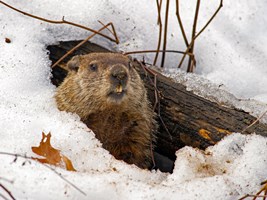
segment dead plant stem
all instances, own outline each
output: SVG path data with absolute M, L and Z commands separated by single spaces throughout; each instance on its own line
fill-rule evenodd
M 43 21 L 50 23 L 57 24 L 66 24 L 78 27 L 89 31 L 102 36 L 103 37 L 108 39 L 118 44 L 119 42 L 119 41 L 115 36 L 115 39 L 112 38 L 104 34 L 90 28 L 86 27 L 82 25 L 71 22 L 64 19 L 64 15 L 62 18 L 62 20 L 51 20 L 34 15 L 28 13 L 18 9 L 2 1 L 0 1 L 0 3 L 13 10 L 29 17 L 30 17 Z
M 171 0 L 167 0 L 166 3 L 165 21 L 164 27 L 164 31 L 163 46 L 163 51 L 167 50 L 166 49 L 167 45 L 167 39 L 168 23 L 169 7 L 169 1 Z M 164 66 L 165 58 L 166 53 L 164 52 L 162 54 L 161 64 L 161 68 L 165 67 Z
M 267 112 L 267 110 L 261 115 L 252 123 L 241 131 L 241 133 L 243 133 L 248 129 L 254 125 L 261 119 L 262 119 L 262 118 Z
M 74 188 L 81 193 L 86 196 L 86 193 L 84 192 L 79 188 L 71 182 L 61 175 L 62 174 L 58 172 L 54 169 L 48 165 L 42 163 L 35 159 L 31 157 L 29 157 L 25 155 L 16 154 L 5 152 L 0 152 L 0 155 L 14 156 L 16 158 L 18 157 L 23 158 L 27 160 L 32 160 L 38 163 L 39 163 L 45 167 L 49 169 L 55 173 L 57 175 L 63 180 L 73 187 Z
M 151 76 L 148 76 L 151 83 L 152 85 L 153 83 L 154 90 L 155 100 L 153 108 L 154 112 L 155 111 L 157 106 L 158 108 L 157 113 L 161 123 L 168 134 L 171 141 L 173 140 L 172 136 L 167 127 L 164 121 L 161 116 L 161 112 L 160 105 L 161 107 L 160 100 L 160 91 L 158 90 L 157 83 L 157 74 L 152 70 L 145 66 L 144 64 L 137 60 L 137 61 L 145 71 L 146 72 L 153 75 L 154 77 L 153 82 L 150 77 Z
M 223 6 L 223 0 L 220 0 L 220 3 L 216 11 L 215 12 L 204 26 L 195 36 L 187 48 L 185 52 L 186 53 L 190 52 L 189 51 L 189 50 L 193 44 L 193 43 L 199 36 L 207 27 L 215 17 Z M 184 55 L 181 60 L 178 66 L 179 69 L 181 67 L 186 55 L 188 54 L 184 54 Z
M 158 53 L 156 52 L 163 53 L 163 52 L 174 53 L 185 54 L 185 52 L 174 50 L 164 50 L 166 51 L 162 50 L 141 50 L 139 51 L 134 51 L 124 52 L 125 55 L 132 54 L 148 53 Z M 190 56 L 192 56 L 192 54 L 188 53 L 186 53 Z
M 196 30 L 198 19 L 199 10 L 201 1 L 199 0 L 197 0 L 197 2 L 196 7 L 194 20 L 192 32 L 191 42 L 192 44 L 189 50 L 189 53 L 193 54 L 194 50 L 194 47 L 195 39 L 194 39 L 196 34 Z M 193 72 L 193 67 L 191 66 L 194 66 L 190 63 L 192 63 L 192 59 L 190 56 L 188 63 L 187 72 Z
M 180 16 L 179 1 L 180 0 L 176 0 L 176 14 L 180 28 L 183 36 L 183 38 L 187 47 L 189 46 L 189 45 L 185 32 L 182 21 Z
M 51 66 L 52 68 L 56 66 L 64 59 L 69 55 L 72 53 L 81 46 L 85 43 L 90 39 L 96 35 L 98 33 L 94 33 L 92 34 L 85 39 L 70 50 L 56 62 Z M 97 32 L 99 32 L 111 25 L 113 27 L 112 23 L 108 23 L 108 24 L 99 29 Z
M 161 14 L 161 10 L 162 0 L 160 0 L 160 2 L 157 0 L 156 1 L 157 4 L 158 18 L 159 31 L 158 40 L 157 50 L 154 60 L 153 65 L 157 65 L 156 64 L 158 57 L 161 44 L 162 32 L 162 27 Z
M 12 200 L 15 200 L 14 196 L 12 194 L 5 186 L 0 183 L 0 187 L 5 191 Z

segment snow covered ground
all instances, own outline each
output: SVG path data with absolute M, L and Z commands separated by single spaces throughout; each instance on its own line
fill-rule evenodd
M 15 163 L 13 157 L 0 154 L 0 183 L 6 186 L 16 199 L 237 199 L 248 193 L 254 193 L 260 189 L 259 183 L 267 178 L 267 139 L 256 135 L 245 136 L 237 133 L 230 136 L 204 152 L 188 147 L 178 150 L 173 174 L 142 170 L 116 160 L 102 148 L 100 143 L 76 115 L 58 111 L 54 99 L 55 87 L 50 82 L 50 61 L 47 54 L 46 46 L 61 40 L 83 39 L 90 34 L 85 31 L 71 26 L 50 24 L 33 19 L 13 11 L 0 3 L 0 151 L 34 156 L 30 147 L 39 145 L 42 131 L 52 133 L 52 145 L 72 160 L 77 172 L 69 172 L 56 167 L 59 173 L 86 193 L 85 196 L 44 166 L 35 162 L 26 162 L 20 157 Z M 258 116 L 267 109 L 267 65 L 266 14 L 267 2 L 260 0 L 237 0 L 233 2 L 226 1 L 220 13 L 196 43 L 197 75 L 185 75 L 182 71 L 177 72 L 176 79 L 205 97 L 239 107 Z M 96 29 L 100 28 L 99 19 L 104 23 L 112 21 L 122 42 L 117 46 L 97 36 L 92 41 L 121 50 L 130 50 L 155 49 L 157 44 L 156 6 L 154 2 L 115 0 L 103 0 L 95 1 L 81 0 L 77 1 L 67 0 L 40 0 L 22 1 L 10 0 L 6 2 L 25 11 L 50 19 L 59 20 L 64 16 L 68 20 Z M 170 32 L 168 49 L 184 50 L 183 40 L 177 39 L 180 35 L 175 16 L 175 5 L 171 2 Z M 184 24 L 189 36 L 196 1 L 180 1 Z M 219 1 L 206 1 L 201 4 L 199 27 L 203 26 L 219 4 Z M 177 55 L 167 56 L 166 64 L 171 72 L 177 65 Z M 7 195 L 0 187 L 0 199 Z M 6 43 L 4 38 L 9 38 L 12 43 Z M 152 56 L 146 55 L 147 59 L 151 60 Z M 244 99 L 239 101 L 234 96 Z M 219 89 L 218 84 L 224 84 Z

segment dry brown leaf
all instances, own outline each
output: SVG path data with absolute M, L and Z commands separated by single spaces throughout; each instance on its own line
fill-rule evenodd
M 52 147 L 50 142 L 51 138 L 51 133 L 49 133 L 46 135 L 43 131 L 42 134 L 42 139 L 39 146 L 37 147 L 32 147 L 32 151 L 36 154 L 45 158 L 32 158 L 37 160 L 40 162 L 62 167 L 68 170 L 69 171 L 76 171 L 73 166 L 72 163 L 67 157 L 60 153 L 60 150 L 56 149 Z
M 69 171 L 76 171 L 73 166 L 71 160 L 69 160 L 66 156 L 62 155 L 62 158 L 65 164 L 66 169 Z

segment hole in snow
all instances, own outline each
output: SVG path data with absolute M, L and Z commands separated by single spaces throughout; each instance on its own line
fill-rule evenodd
M 157 143 L 156 147 L 154 151 L 155 169 L 158 169 L 163 172 L 167 172 L 172 173 L 174 166 L 174 162 L 176 158 L 175 153 L 175 149 L 171 148 L 171 146 L 167 144 L 170 148 L 166 149 L 166 143 L 163 148 L 161 143 Z M 52 45 L 47 47 L 50 52 L 50 59 L 53 63 L 55 62 L 61 57 L 65 54 L 70 47 L 68 49 L 68 45 L 70 46 L 74 45 L 72 43 L 76 44 L 79 42 L 77 41 L 72 41 L 65 43 L 61 43 L 58 45 Z M 52 69 L 52 74 L 51 81 L 55 86 L 59 86 L 67 75 L 68 71 L 63 67 L 57 66 Z M 95 46 L 99 52 L 106 52 L 107 50 L 102 48 L 97 45 L 95 45 Z M 77 52 L 68 57 L 62 62 L 66 63 L 69 59 L 75 55 L 80 54 Z M 159 118 L 158 121 L 160 121 Z

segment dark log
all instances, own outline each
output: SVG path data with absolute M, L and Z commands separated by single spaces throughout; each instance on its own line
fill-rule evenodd
M 157 136 L 158 138 L 156 151 L 161 154 L 167 156 L 174 161 L 175 158 L 175 151 L 186 145 L 188 145 L 204 149 L 209 146 L 215 144 L 225 136 L 234 132 L 240 132 L 257 119 L 245 111 L 234 108 L 228 108 L 215 103 L 196 95 L 191 91 L 187 91 L 184 85 L 177 83 L 157 72 L 150 73 L 144 70 L 144 69 L 139 62 L 135 62 L 135 67 L 139 72 L 144 82 L 148 92 L 149 99 L 152 103 L 153 106 L 155 102 L 155 95 L 154 80 L 156 77 L 156 83 L 160 96 L 159 100 L 160 104 L 156 106 L 156 110 L 159 114 L 158 121 L 160 125 Z M 48 46 L 48 50 L 50 51 L 50 58 L 53 63 L 66 53 L 70 49 L 79 43 L 79 41 L 69 41 L 65 42 L 61 42 L 57 45 Z M 80 54 L 86 54 L 92 52 L 107 52 L 108 50 L 95 44 L 88 42 L 63 61 L 63 62 L 67 62 L 72 56 Z M 253 126 L 245 131 L 244 134 L 249 134 L 254 132 L 267 137 L 267 125 L 258 122 Z M 58 66 L 53 69 L 52 73 L 53 75 L 52 81 L 56 86 L 63 80 L 67 73 L 65 70 Z

